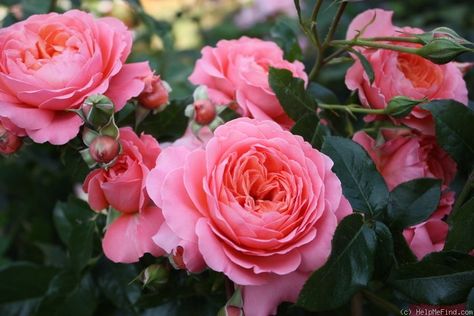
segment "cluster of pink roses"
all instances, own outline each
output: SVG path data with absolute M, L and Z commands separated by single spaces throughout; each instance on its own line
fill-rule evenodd
M 443 184 L 441 201 L 436 212 L 425 222 L 405 230 L 404 235 L 410 247 L 419 259 L 434 251 L 439 251 L 443 248 L 448 231 L 448 224 L 443 220 L 451 211 L 454 201 L 454 193 L 447 187 L 455 177 L 457 165 L 437 144 L 434 136 L 434 122 L 429 112 L 417 106 L 408 116 L 401 119 L 390 119 L 396 124 L 404 124 L 412 129 L 401 130 L 386 130 L 382 132 L 383 143 L 377 142 L 364 132 L 357 132 L 352 139 L 362 145 L 372 158 L 387 184 L 390 190 L 401 183 L 418 178 L 425 177 L 441 179 Z M 380 49 L 361 49 L 361 53 L 367 58 L 375 71 L 375 79 L 372 85 L 360 62 L 356 61 L 346 74 L 346 84 L 349 89 L 356 90 L 363 105 L 372 108 L 386 108 L 390 99 L 396 96 L 404 96 L 416 99 L 452 99 L 467 105 L 467 88 L 462 73 L 454 62 L 443 65 L 437 65 L 416 55 Z M 402 36 L 403 32 L 415 34 L 424 33 L 421 29 L 407 27 L 401 28 L 392 25 L 393 12 L 377 9 L 366 11 L 355 18 L 350 25 L 346 37 L 351 40 L 354 36 L 365 37 Z M 366 121 L 386 119 L 380 116 L 368 115 Z
M 281 49 L 275 43 L 244 37 L 237 40 L 222 40 L 214 47 L 205 47 L 189 80 L 196 85 L 206 85 L 211 101 L 217 104 L 235 103 L 242 117 L 220 126 L 208 141 L 201 143 L 190 134 L 163 149 L 153 137 L 143 134 L 139 136 L 130 128 L 120 128 L 120 154 L 109 168 L 92 170 L 83 184 L 90 205 L 96 212 L 111 207 L 119 216 L 107 227 L 102 246 L 107 257 L 116 262 L 136 262 L 145 253 L 171 256 L 177 266 L 196 273 L 208 268 L 223 273 L 242 290 L 246 315 L 267 315 L 274 312 L 281 301 L 294 301 L 310 273 L 325 263 L 331 251 L 331 241 L 338 222 L 353 210 L 342 194 L 341 182 L 331 170 L 332 161 L 303 140 L 287 131 L 294 123 L 285 113 L 268 82 L 269 67 L 289 69 L 295 77 L 308 81 L 303 64 L 285 60 Z M 0 134 L 0 140 L 6 139 L 5 152 L 17 146 L 18 138 L 26 135 L 38 143 L 64 144 L 77 135 L 83 122 L 75 113 L 89 95 L 104 94 L 114 102 L 116 112 L 131 98 L 139 96 L 142 104 L 152 109 L 155 103 L 165 104 L 168 100 L 167 89 L 152 72 L 147 63 L 124 64 L 131 50 L 132 37 L 123 24 L 111 18 L 94 19 L 91 15 L 78 11 L 35 16 L 0 31 Z M 443 180 L 443 195 L 438 209 L 426 222 L 405 230 L 404 236 L 418 258 L 443 247 L 448 228 L 443 219 L 451 210 L 455 195 L 448 188 L 456 173 L 456 163 L 436 144 L 430 113 L 417 107 L 407 118 L 396 121 L 412 128 L 399 132 L 387 130 L 383 132 L 384 142 L 380 144 L 363 132 L 356 133 L 353 139 L 367 150 L 391 190 L 402 182 L 421 177 L 431 177 Z M 451 98 L 467 104 L 467 90 L 461 73 L 453 62 L 440 67 L 417 56 L 385 50 L 361 49 L 375 70 L 375 81 L 372 85 L 358 60 L 347 72 L 346 83 L 349 89 L 357 90 L 364 107 L 385 108 L 392 97 L 400 95 L 418 99 Z M 399 31 L 420 33 L 418 29 L 394 27 L 391 23 L 391 12 L 370 10 L 355 18 L 348 31 L 349 40 L 357 34 L 365 37 L 399 35 Z M 384 118 L 369 116 L 368 121 Z

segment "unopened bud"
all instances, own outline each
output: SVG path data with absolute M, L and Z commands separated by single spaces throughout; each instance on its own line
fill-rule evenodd
M 168 85 L 166 81 L 161 80 L 159 76 L 152 76 L 144 79 L 145 86 L 143 92 L 138 96 L 138 100 L 142 106 L 148 109 L 161 111 L 165 109 L 169 102 L 169 94 L 171 90 L 170 86 Z
M 176 247 L 172 254 L 169 258 L 170 262 L 173 266 L 174 268 L 179 269 L 186 269 L 186 265 L 185 265 L 183 257 L 184 251 L 183 247 L 179 246 L 177 247 Z
M 114 105 L 112 101 L 107 97 L 103 95 L 92 95 L 86 99 L 83 105 L 82 109 L 83 115 L 87 123 L 91 125 L 96 129 L 99 129 L 109 123 L 114 114 Z
M 94 139 L 91 143 L 89 148 L 89 152 L 93 160 L 99 163 L 108 163 L 115 159 L 118 155 L 120 151 L 120 145 L 118 141 L 114 138 L 110 136 L 99 136 Z
M 404 96 L 394 96 L 389 102 L 386 109 L 386 113 L 391 116 L 395 118 L 401 118 L 407 116 L 412 111 L 414 107 L 426 101 L 425 99 L 421 100 L 414 100 Z
M 0 123 L 0 153 L 5 154 L 11 154 L 15 152 L 21 147 L 22 143 L 22 139 L 8 130 Z
M 206 99 L 202 99 L 200 100 L 196 100 L 193 105 L 194 107 L 194 121 L 199 124 L 202 125 L 207 125 L 209 124 L 215 119 L 216 115 L 216 107 L 210 100 Z
M 453 40 L 445 37 L 438 37 L 440 38 L 435 38 L 424 46 L 416 50 L 416 54 L 437 64 L 445 64 L 451 61 L 464 52 L 469 52 L 473 50 L 467 48 Z
M 144 286 L 150 286 L 162 284 L 166 283 L 168 280 L 169 275 L 169 271 L 163 266 L 158 264 L 153 264 L 149 266 L 141 273 L 140 278 Z

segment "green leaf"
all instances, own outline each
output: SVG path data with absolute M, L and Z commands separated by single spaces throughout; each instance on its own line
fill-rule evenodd
M 66 203 L 62 202 L 58 202 L 54 210 L 53 217 L 56 228 L 61 239 L 66 245 L 68 249 L 69 261 L 70 266 L 78 270 L 80 270 L 86 266 L 92 255 L 94 241 L 95 223 L 93 217 L 97 214 L 90 209 L 86 202 L 75 198 L 70 198 Z
M 269 83 L 283 108 L 289 117 L 296 121 L 300 119 L 304 115 L 309 112 L 310 113 L 316 111 L 316 102 L 305 92 L 305 84 L 302 79 L 293 77 L 292 73 L 288 70 L 284 69 L 270 68 L 269 75 Z
M 377 245 L 375 232 L 365 223 L 361 214 L 354 213 L 341 221 L 336 230 L 332 243 L 332 252 L 329 259 L 324 266 L 314 272 L 307 281 L 300 294 L 297 304 L 312 311 L 318 311 L 334 309 L 349 301 L 353 294 L 367 285 L 372 276 L 374 268 L 374 258 L 375 250 Z
M 361 64 L 369 79 L 370 84 L 372 84 L 374 82 L 375 78 L 374 70 L 373 70 L 372 66 L 365 56 L 361 53 L 358 51 L 354 49 L 349 50 L 356 55 L 361 63 Z
M 464 252 L 470 252 L 474 247 L 474 198 L 472 198 L 464 204 L 459 208 L 452 213 L 448 219 L 450 226 L 445 248 L 447 250 L 456 250 Z
M 97 268 L 98 269 L 97 274 L 98 283 L 100 288 L 107 298 L 118 307 L 128 310 L 134 310 L 134 305 L 140 297 L 141 293 L 140 287 L 135 283 L 131 282 L 136 279 L 138 272 L 134 265 L 120 264 L 116 264 L 107 260 L 101 263 Z
M 389 204 L 387 210 L 387 219 L 392 227 L 400 229 L 415 225 L 424 221 L 437 209 L 441 194 L 441 181 L 437 179 L 423 178 L 419 178 L 403 183 L 394 188 L 390 193 L 389 200 Z
M 394 244 L 394 249 L 395 257 L 397 261 L 398 264 L 401 264 L 417 262 L 417 258 L 412 251 L 406 241 L 406 240 L 403 235 L 401 230 L 397 231 L 392 231 L 392 236 Z
M 474 257 L 467 254 L 452 252 L 441 252 L 428 255 L 420 262 L 403 265 L 392 275 L 390 283 L 399 291 L 414 302 L 419 303 L 435 305 L 451 305 L 465 302 L 469 292 L 474 284 Z
M 470 167 L 474 161 L 474 136 L 474 113 L 472 110 L 460 103 L 452 100 L 435 100 L 421 107 L 430 111 L 434 117 L 437 141 L 441 147 L 445 150 L 457 161 L 460 166 L 466 166 Z
M 283 50 L 285 59 L 291 62 L 298 59 L 302 59 L 302 52 L 298 42 L 298 37 L 290 26 L 283 20 L 280 20 L 271 28 L 270 33 L 272 37 Z
M 394 262 L 394 243 L 391 232 L 387 226 L 381 222 L 377 221 L 374 223 L 375 227 L 374 229 L 377 237 L 377 244 L 375 257 L 378 259 L 375 262 L 375 270 L 374 275 L 381 279 L 385 279 L 392 267 Z
M 325 136 L 329 135 L 329 131 L 326 126 L 320 124 L 318 116 L 314 113 L 307 113 L 296 122 L 291 131 L 294 134 L 302 136 L 307 142 L 311 144 L 313 148 L 320 149 L 323 143 Z
M 372 160 L 361 146 L 349 139 L 333 136 L 327 136 L 322 147 L 322 152 L 328 155 L 334 162 L 333 170 L 341 181 L 344 195 L 348 199 L 354 210 L 374 216 L 386 208 L 389 194 L 385 181 L 377 170 Z
M 340 104 L 340 102 L 335 93 L 326 87 L 315 82 L 310 82 L 308 86 L 307 93 L 308 93 L 318 102 L 328 104 Z
M 46 292 L 50 282 L 56 273 L 57 269 L 50 267 L 40 266 L 32 263 L 22 262 L 16 262 L 0 267 L 0 310 L 3 315 L 31 315 L 36 309 L 41 298 Z
M 48 291 L 42 300 L 37 312 L 35 316 L 59 316 L 63 315 L 76 316 L 82 316 L 93 315 L 94 312 L 98 304 L 98 292 L 90 274 L 86 274 L 82 279 L 76 274 L 69 271 L 64 271 L 59 274 L 57 274 L 50 284 Z
M 183 135 L 188 125 L 188 119 L 184 113 L 185 107 L 193 101 L 189 98 L 184 98 L 186 99 L 173 100 L 170 105 L 165 108 L 165 110 L 156 114 L 149 114 L 146 118 L 139 126 L 139 131 L 152 135 L 160 141 L 173 141 Z
M 466 308 L 468 310 L 474 310 L 474 287 L 473 287 L 470 292 L 468 296 Z

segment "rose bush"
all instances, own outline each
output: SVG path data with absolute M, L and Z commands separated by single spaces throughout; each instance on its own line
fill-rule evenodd
M 468 90 L 472 85 L 473 46 L 468 5 L 432 2 L 421 11 L 417 1 L 384 4 L 384 8 L 394 8 L 407 25 L 419 25 L 426 29 L 434 22 L 465 30 L 437 27 L 430 31 L 392 24 L 392 11 L 370 8 L 370 1 L 200 1 L 198 7 L 187 1 L 50 1 L 9 0 L 0 4 L 0 302 L 0 315 L 194 315 L 198 316 L 337 315 L 394 315 L 414 307 L 472 309 L 474 278 L 474 141 L 474 116 Z M 251 27 L 230 21 L 257 23 Z

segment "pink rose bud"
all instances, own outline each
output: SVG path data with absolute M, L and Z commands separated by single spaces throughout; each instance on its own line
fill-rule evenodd
M 186 269 L 186 265 L 185 265 L 183 257 L 184 251 L 183 247 L 179 246 L 174 250 L 174 251 L 171 257 L 170 257 L 172 265 L 177 269 Z
M 209 124 L 215 119 L 216 115 L 216 108 L 215 106 L 210 100 L 206 99 L 202 99 L 200 100 L 196 100 L 194 103 L 194 118 L 195 122 L 201 125 L 207 125 Z
M 0 123 L 0 153 L 5 154 L 11 154 L 15 152 L 21 147 L 22 143 L 22 139 L 9 131 Z
M 93 159 L 99 163 L 109 163 L 118 156 L 120 149 L 119 142 L 110 136 L 97 136 L 92 142 L 89 148 L 89 151 Z
M 161 80 L 159 76 L 152 75 L 144 79 L 145 86 L 142 92 L 138 97 L 139 102 L 142 106 L 151 110 L 164 110 L 169 101 L 169 93 L 171 89 L 166 82 Z

